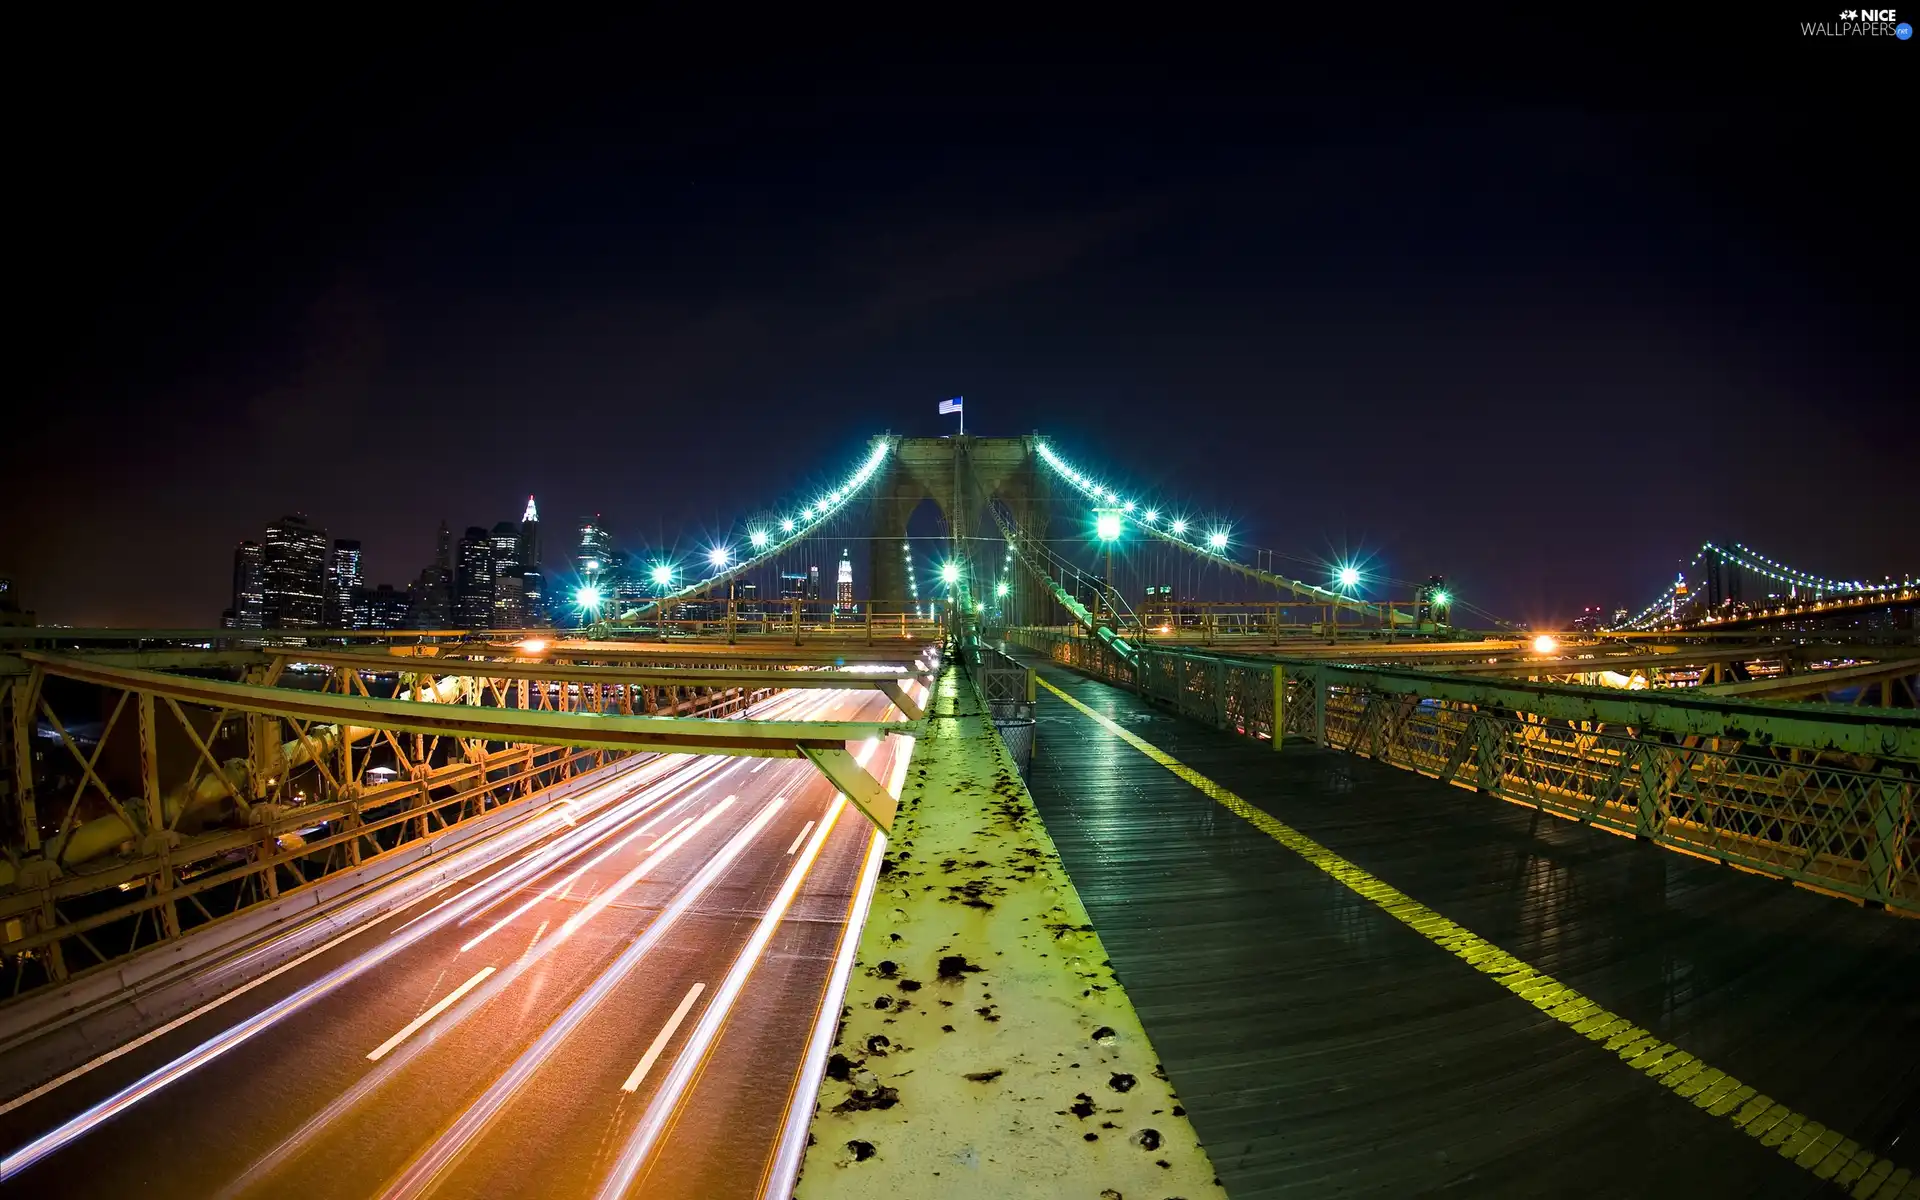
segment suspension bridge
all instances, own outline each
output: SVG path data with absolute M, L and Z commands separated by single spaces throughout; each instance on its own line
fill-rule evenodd
M 1714 542 L 1653 605 L 1600 631 L 1524 631 L 1494 620 L 1439 576 L 1403 581 L 1248 546 L 1231 518 L 1183 512 L 1033 437 L 875 438 L 849 472 L 690 551 L 657 553 L 633 588 L 578 580 L 567 629 L 367 631 L 0 629 L 6 840 L 0 883 L 0 1190 L 71 1195 L 1189 1196 L 1464 1189 L 1476 1194 L 1920 1195 L 1920 1035 L 1910 1017 L 1920 986 L 1920 664 L 1914 579 L 1829 580 Z M 820 564 L 858 557 L 860 593 L 813 587 Z

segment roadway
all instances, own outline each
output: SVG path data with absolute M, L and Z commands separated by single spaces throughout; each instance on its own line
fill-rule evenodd
M 873 828 L 804 760 L 670 756 L 645 759 L 562 807 L 519 847 L 408 906 L 328 944 L 305 963 L 0 1116 L 0 1193 L 72 1196 L 619 1196 L 785 1196 L 805 1145 L 812 1093 L 837 1014 L 822 1010 L 831 979 L 851 961 L 850 917 L 879 864 Z M 890 705 L 875 693 L 837 691 L 776 696 L 752 713 L 765 718 L 882 719 Z M 906 757 L 897 739 L 860 748 L 870 770 L 897 792 Z

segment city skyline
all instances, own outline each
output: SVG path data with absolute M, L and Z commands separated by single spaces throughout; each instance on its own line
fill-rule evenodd
M 437 628 L 506 629 L 560 625 L 583 620 L 602 606 L 628 608 L 697 582 L 700 565 L 694 558 L 682 563 L 666 548 L 621 546 L 597 513 L 574 522 L 575 538 L 558 546 L 542 533 L 536 495 L 528 494 L 520 521 L 467 526 L 458 539 L 444 517 L 435 531 L 433 557 L 412 578 L 396 584 L 377 577 L 363 557 L 361 540 L 335 537 L 304 512 L 293 511 L 268 523 L 260 540 L 243 539 L 232 549 L 228 602 L 216 625 L 230 629 L 400 630 Z M 780 600 L 822 601 L 820 565 L 791 574 L 778 561 L 758 569 Z M 850 550 L 842 546 L 835 571 L 833 606 L 851 612 L 857 607 Z M 742 579 L 733 594 L 750 611 L 759 611 L 759 582 Z M 675 564 L 670 586 L 664 586 L 656 570 L 665 561 Z M 591 607 L 580 600 L 587 588 L 599 597 Z M 564 566 L 553 571 L 550 549 Z
M 700 83 L 709 106 L 680 113 L 686 81 L 667 71 L 636 80 L 593 45 L 515 51 L 498 70 L 428 88 L 400 55 L 367 61 L 353 85 L 330 75 L 255 80 L 247 113 L 228 113 L 191 146 L 158 136 L 139 159 L 51 155 L 22 269 L 35 305 L 21 401 L 35 418 L 0 451 L 0 468 L 45 505 L 0 529 L 0 568 L 43 619 L 82 624 L 168 624 L 221 610 L 237 514 L 321 511 L 397 584 L 440 513 L 495 512 L 497 473 L 425 466 L 516 455 L 509 474 L 559 521 L 596 512 L 635 543 L 693 546 L 750 508 L 804 492 L 869 435 L 943 433 L 937 402 L 965 394 L 970 433 L 1042 433 L 1197 512 L 1228 513 L 1255 543 L 1306 557 L 1376 556 L 1404 579 L 1440 573 L 1489 609 L 1520 621 L 1567 622 L 1588 604 L 1639 606 L 1704 539 L 1740 539 L 1814 571 L 1900 575 L 1920 560 L 1920 504 L 1900 481 L 1920 454 L 1910 403 L 1920 386 L 1907 300 L 1917 250 L 1854 224 L 1909 191 L 1868 114 L 1897 109 L 1896 72 L 1866 71 L 1782 98 L 1769 81 L 1808 76 L 1812 46 L 1751 46 L 1742 34 L 1710 75 L 1585 40 L 1571 62 L 1500 61 L 1531 80 L 1527 106 L 1500 103 L 1415 52 L 1302 44 L 1217 69 L 1186 61 L 1142 79 L 1080 63 L 1026 63 L 1005 76 L 867 63 L 843 73 L 747 66 Z M 113 161 L 179 181 L 136 214 L 101 218 Z M 341 470 L 306 432 L 319 412 L 353 436 Z M 1595 104 L 1573 79 L 1641 79 L 1634 103 Z M 145 86 L 139 119 L 178 125 L 184 97 Z M 1868 488 L 1885 519 L 1829 520 L 1829 508 Z M 353 128 L 351 138 L 297 144 L 285 129 Z M 722 427 L 750 429 L 723 457 L 710 451 Z M 143 539 L 127 517 L 136 512 L 170 536 Z M 158 68 L 121 62 L 130 88 Z

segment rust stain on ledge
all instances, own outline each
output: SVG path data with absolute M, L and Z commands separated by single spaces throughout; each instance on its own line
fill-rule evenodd
M 823 1082 L 798 1197 L 1085 1197 L 1089 1200 L 1198 1200 L 1226 1195 L 1106 955 L 1015 767 L 967 682 L 950 666 L 937 681 L 924 739 L 917 745 Z

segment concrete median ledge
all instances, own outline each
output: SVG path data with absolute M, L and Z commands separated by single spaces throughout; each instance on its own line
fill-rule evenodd
M 936 684 L 844 1001 L 840 1031 L 817 1101 L 797 1197 L 1085 1197 L 1089 1200 L 1224 1197 L 1224 1191 L 1134 1011 L 1003 743 L 966 679 L 949 667 Z

